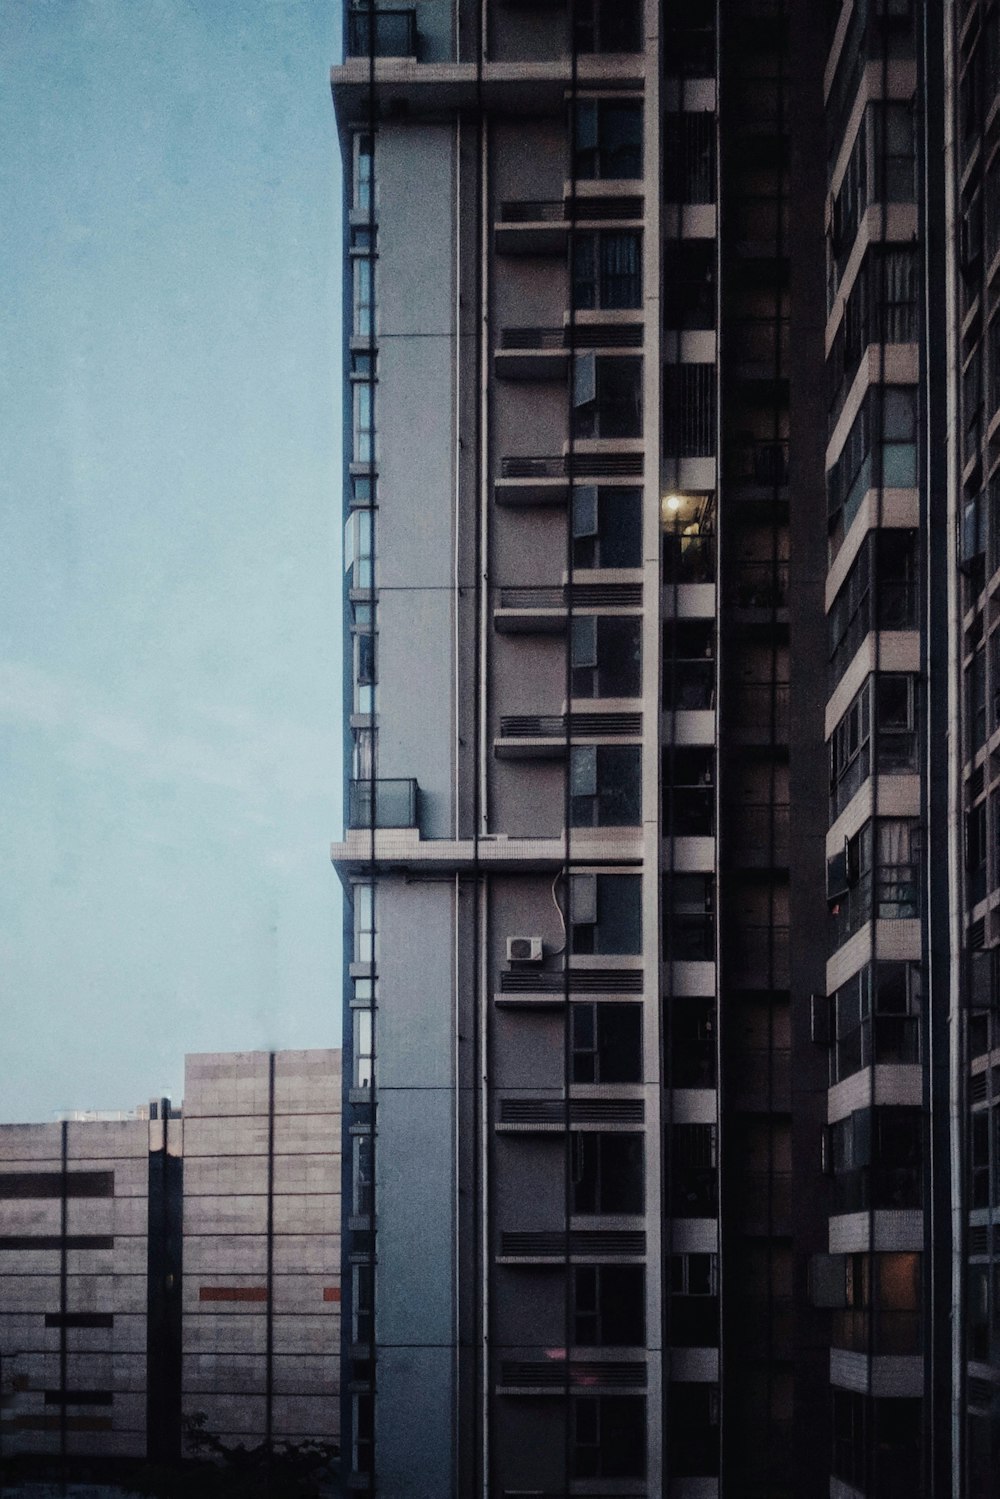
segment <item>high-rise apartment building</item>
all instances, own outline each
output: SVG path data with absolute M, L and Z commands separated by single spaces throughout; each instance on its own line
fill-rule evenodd
M 345 1470 L 352 1490 L 394 1496 L 846 1498 L 992 1494 L 1000 1453 L 1000 918 L 1000 729 L 994 595 L 1000 575 L 1000 6 L 983 0 L 535 0 L 420 0 L 419 5 L 348 9 L 345 62 L 332 72 L 347 184 L 346 701 L 351 761 L 346 834 L 333 853 L 349 896 L 345 1021 Z

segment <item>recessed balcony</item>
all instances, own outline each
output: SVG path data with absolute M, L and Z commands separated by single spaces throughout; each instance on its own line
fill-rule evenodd
M 352 780 L 349 787 L 348 825 L 350 829 L 365 829 L 374 827 L 386 829 L 410 829 L 418 827 L 418 785 L 415 779 L 402 778 L 398 779 Z
M 494 226 L 496 254 L 518 256 L 560 256 L 565 254 L 568 242 L 569 230 L 563 201 L 520 200 L 501 203 L 499 217 Z
M 618 615 L 640 609 L 642 605 L 642 583 L 604 583 L 549 587 L 511 587 L 499 589 L 499 604 L 494 610 L 495 627 L 499 633 L 561 633 L 566 627 L 570 604 L 574 610 L 586 610 L 591 613 L 610 612 Z
M 567 504 L 571 484 L 564 455 L 548 456 L 512 456 L 501 458 L 499 475 L 495 482 L 494 495 L 497 504 L 513 506 L 552 504 Z
M 494 754 L 499 759 L 522 760 L 547 760 L 563 758 L 567 752 L 567 724 L 565 715 L 523 714 L 501 716 L 499 734 L 494 741 Z M 576 713 L 569 716 L 569 738 L 587 741 L 606 739 L 625 741 L 641 738 L 642 714 L 635 712 L 611 712 L 607 713 Z
M 529 327 L 525 328 L 506 328 L 500 331 L 499 345 L 494 356 L 496 378 L 514 381 L 565 381 L 568 373 L 569 361 L 565 329 L 561 327 Z

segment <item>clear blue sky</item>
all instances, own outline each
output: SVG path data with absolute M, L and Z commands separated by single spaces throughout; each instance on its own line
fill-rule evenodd
M 59 1108 L 130 1106 L 165 1089 L 180 1097 L 184 1051 L 339 1045 L 339 904 L 327 851 L 339 817 L 339 210 L 340 174 L 328 76 L 340 33 L 336 0 L 4 0 L 0 14 L 0 255 L 4 281 L 0 349 L 0 1119 L 43 1119 Z

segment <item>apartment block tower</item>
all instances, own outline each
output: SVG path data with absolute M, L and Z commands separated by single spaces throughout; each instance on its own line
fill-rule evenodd
M 804 1499 L 992 1494 L 1000 1451 L 1000 1073 L 996 665 L 998 551 L 1000 144 L 998 5 L 936 0 L 422 0 L 408 7 L 350 7 L 333 87 L 346 181 L 345 713 L 350 769 L 345 836 L 332 853 L 346 890 L 343 1463 L 349 1491 L 392 1496 Z

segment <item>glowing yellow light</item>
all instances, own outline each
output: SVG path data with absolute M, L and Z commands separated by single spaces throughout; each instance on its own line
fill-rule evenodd
M 683 504 L 683 498 L 676 495 L 670 495 L 664 498 L 664 505 L 667 510 L 675 513 L 680 510 Z

